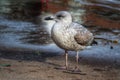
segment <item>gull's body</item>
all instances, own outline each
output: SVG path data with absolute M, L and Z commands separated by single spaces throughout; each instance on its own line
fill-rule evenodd
M 53 27 L 51 33 L 53 41 L 57 44 L 55 45 L 57 45 L 61 48 L 65 50 L 72 51 L 78 51 L 82 50 L 88 46 L 92 41 L 93 40 L 93 36 L 92 33 L 91 33 L 85 28 L 81 25 L 77 24 L 79 23 L 73 23 L 73 22 L 68 26 L 70 27 L 64 27 L 66 26 L 61 23 L 56 23 Z M 77 41 L 77 37 L 79 38 Z
M 78 59 L 79 57 L 78 52 L 84 49 L 89 45 L 90 45 L 93 40 L 93 34 L 91 32 L 81 25 L 77 23 L 73 22 L 72 23 L 72 18 L 71 14 L 66 11 L 59 11 L 61 12 L 57 12 L 55 15 L 55 19 L 56 23 L 53 26 L 51 30 L 51 36 L 56 45 L 63 49 L 64 51 L 65 49 L 66 58 L 66 62 L 65 66 L 67 66 L 64 68 L 68 68 L 68 61 L 67 63 L 68 59 L 67 61 L 68 57 L 68 51 L 75 51 L 77 52 L 76 59 L 78 65 Z

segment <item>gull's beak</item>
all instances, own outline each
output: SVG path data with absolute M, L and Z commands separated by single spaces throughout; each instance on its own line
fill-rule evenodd
M 56 18 L 49 16 L 47 17 L 43 18 L 46 20 L 54 20 Z

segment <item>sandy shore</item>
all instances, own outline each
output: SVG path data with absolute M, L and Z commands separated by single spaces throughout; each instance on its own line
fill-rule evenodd
M 63 55 L 55 56 L 48 56 L 38 55 L 37 53 L 37 56 L 32 53 L 31 53 L 27 55 L 23 53 L 19 52 L 20 53 L 12 52 L 5 52 L 1 51 L 0 54 L 0 80 L 120 80 L 120 69 L 117 67 L 110 65 L 104 65 L 100 64 L 98 65 L 94 63 L 94 64 L 87 63 L 83 61 L 80 61 L 79 65 L 81 72 L 82 70 L 81 74 L 73 74 L 65 72 L 64 71 L 55 69 L 55 67 L 62 65 L 64 65 L 64 57 Z M 72 56 L 70 56 L 69 59 L 69 66 L 73 68 L 75 64 L 75 58 Z

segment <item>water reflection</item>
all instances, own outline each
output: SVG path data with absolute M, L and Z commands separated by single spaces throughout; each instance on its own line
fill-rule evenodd
M 38 28 L 35 30 L 28 33 L 25 37 L 21 39 L 24 43 L 25 42 L 33 44 L 38 44 L 36 45 L 41 44 L 42 45 L 52 43 L 52 41 L 50 35 L 49 36 L 48 31 L 47 33 L 45 29 L 40 27 L 41 28 Z

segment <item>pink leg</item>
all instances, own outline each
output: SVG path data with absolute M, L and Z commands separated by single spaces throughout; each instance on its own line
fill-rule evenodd
M 68 53 L 69 52 L 65 51 L 65 66 L 67 70 L 68 68 Z
M 75 70 L 72 71 L 76 72 L 81 72 L 79 69 L 79 51 L 77 51 L 76 54 L 76 63 Z
M 59 67 L 55 68 L 57 69 L 62 70 L 67 70 L 68 68 L 68 53 L 65 49 L 65 66 Z
M 77 64 L 76 63 L 76 68 L 78 68 L 79 58 L 79 52 L 77 50 L 76 55 L 76 62 Z

